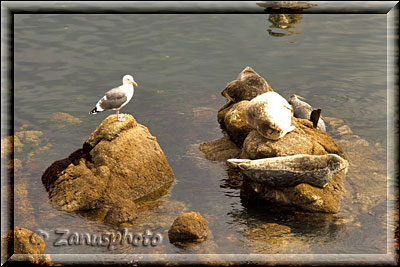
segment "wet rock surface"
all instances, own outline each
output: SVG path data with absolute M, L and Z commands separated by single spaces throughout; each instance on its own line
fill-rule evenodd
M 229 110 L 225 114 L 223 122 L 226 128 L 227 133 L 236 144 L 242 144 L 246 137 L 252 129 L 247 122 L 246 117 L 246 108 L 249 102 L 250 101 L 244 100 L 237 103 L 233 104 Z
M 244 232 L 243 235 L 246 239 L 245 238 L 245 243 L 248 248 L 250 252 L 257 253 L 273 254 L 280 253 L 306 253 L 311 251 L 306 238 L 299 238 L 294 236 L 291 232 L 291 228 L 287 226 L 274 223 L 266 223 L 249 229 Z
M 312 127 L 312 122 L 304 119 L 292 118 L 292 119 L 292 123 L 295 127 L 295 129 L 287 134 L 279 140 L 273 141 L 267 139 L 262 136 L 255 130 L 249 133 L 244 142 L 242 151 L 241 158 L 258 159 L 262 158 L 286 156 L 300 154 L 320 155 L 329 154 L 336 154 L 347 160 L 347 157 L 342 148 L 338 145 L 336 141 L 326 133 L 317 129 Z
M 200 213 L 196 212 L 190 212 L 188 213 L 183 213 L 176 218 L 168 232 L 168 235 L 171 243 L 184 242 L 202 242 L 206 240 L 208 236 L 209 232 L 208 222 L 202 217 Z
M 240 152 L 241 152 L 240 148 L 235 145 L 230 139 L 228 135 L 217 140 L 212 141 L 208 142 L 205 142 L 199 145 L 199 149 L 204 153 L 207 159 L 215 161 L 226 161 L 227 159 L 240 157 Z
M 121 122 L 116 120 L 116 115 L 109 115 L 86 140 L 82 148 L 72 153 L 68 158 L 57 161 L 47 168 L 42 177 L 42 182 L 49 194 L 50 202 L 59 209 L 65 211 L 77 211 L 107 208 L 111 211 L 106 215 L 106 221 L 112 223 L 119 223 L 132 222 L 136 216 L 136 202 L 142 198 L 160 194 L 160 190 L 164 193 L 174 180 L 174 175 L 165 157 L 154 136 L 152 136 L 146 127 L 137 123 L 131 115 L 125 115 L 127 121 Z

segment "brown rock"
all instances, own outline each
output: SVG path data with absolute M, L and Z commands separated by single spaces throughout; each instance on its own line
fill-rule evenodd
M 136 217 L 136 206 L 134 201 L 153 195 L 159 196 L 159 191 L 169 187 L 174 180 L 174 175 L 161 148 L 145 126 L 138 124 L 132 116 L 125 114 L 126 122 L 117 121 L 116 115 L 109 115 L 87 139 L 82 148 L 71 154 L 68 158 L 54 162 L 45 172 L 42 177 L 42 181 L 49 194 L 50 201 L 61 210 L 68 211 L 88 210 L 105 207 L 110 208 L 110 214 L 105 217 L 107 221 L 126 223 Z
M 207 240 L 209 230 L 208 223 L 198 212 L 191 212 L 187 213 L 183 213 L 176 218 L 168 232 L 168 235 L 171 243 L 178 242 L 201 242 Z
M 248 179 L 244 182 L 244 186 L 241 192 L 241 196 L 248 199 L 252 199 L 256 198 L 268 201 L 275 204 L 291 206 L 296 206 L 304 210 L 315 212 L 337 213 L 340 207 L 339 203 L 343 190 L 342 181 L 346 171 L 341 171 L 335 175 L 324 188 L 315 187 L 305 183 L 297 185 L 293 187 L 272 187 L 266 186 L 260 183 L 254 182 Z
M 292 123 L 296 128 L 278 140 L 269 140 L 260 135 L 257 131 L 254 130 L 249 133 L 244 142 L 241 154 L 241 158 L 260 159 L 260 158 L 275 157 L 301 154 L 322 155 L 332 153 L 337 154 L 343 158 L 348 159 L 347 155 L 343 151 L 334 139 L 324 132 L 313 127 L 311 122 L 304 119 L 292 118 Z
M 244 100 L 239 102 L 232 105 L 232 106 L 226 114 L 224 118 L 224 123 L 226 130 L 228 134 L 235 143 L 241 146 L 246 137 L 252 129 L 247 122 L 245 114 L 246 112 L 246 107 L 249 102 L 250 101 Z
M 217 161 L 226 161 L 227 159 L 239 157 L 241 149 L 235 145 L 230 139 L 228 136 L 226 136 L 216 140 L 200 144 L 199 149 L 201 151 L 204 153 L 206 158 L 210 160 Z
M 267 223 L 262 225 L 249 229 L 242 233 L 245 238 L 244 242 L 245 242 L 247 248 L 253 253 L 267 253 L 271 254 L 284 253 L 309 253 L 311 252 L 310 248 L 308 244 L 310 242 L 303 237 L 298 237 L 294 236 L 291 232 L 291 228 L 287 226 L 274 223 Z
M 7 251 L 8 257 L 12 256 L 11 260 L 15 261 L 30 262 L 31 264 L 40 265 L 51 266 L 50 255 L 44 255 L 46 245 L 45 244 L 44 240 L 35 233 L 29 230 L 24 228 L 17 227 L 13 230 L 10 230 L 7 235 L 2 238 L 2 247 L 9 249 Z

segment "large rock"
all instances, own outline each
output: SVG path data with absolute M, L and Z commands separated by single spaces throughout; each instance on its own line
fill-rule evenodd
M 229 110 L 226 114 L 224 118 L 224 123 L 226 130 L 228 134 L 235 143 L 241 146 L 246 137 L 252 129 L 247 122 L 245 114 L 246 114 L 246 108 L 249 102 L 250 101 L 244 100 L 237 103 L 233 104 Z
M 244 180 L 241 196 L 245 199 L 258 199 L 265 200 L 275 205 L 297 207 L 309 211 L 314 212 L 337 213 L 340 208 L 339 204 L 343 189 L 343 178 L 346 173 L 346 168 L 333 176 L 327 185 L 323 188 L 317 187 L 304 183 L 291 187 L 271 187 L 261 183 L 255 182 L 249 179 Z
M 87 139 L 81 148 L 71 154 L 68 158 L 54 162 L 43 174 L 42 181 L 49 194 L 50 202 L 62 211 L 72 211 L 91 210 L 101 208 L 106 208 L 110 210 L 105 219 L 107 222 L 114 223 L 132 222 L 136 215 L 136 201 L 144 197 L 157 196 L 168 188 L 174 180 L 174 174 L 168 163 L 164 154 L 157 142 L 155 137 L 151 135 L 146 127 L 137 123 L 131 115 L 125 115 L 126 121 L 117 121 L 116 115 L 109 115 Z
M 200 213 L 196 212 L 191 212 L 187 213 L 183 213 L 176 218 L 168 232 L 168 235 L 171 243 L 180 242 L 201 242 L 207 240 L 209 230 L 208 223 L 201 215 Z
M 320 155 L 329 154 L 336 154 L 347 160 L 348 157 L 334 139 L 324 132 L 313 127 L 312 122 L 305 119 L 300 119 L 292 117 L 292 124 L 296 128 L 278 140 L 269 140 L 262 136 L 255 130 L 251 131 L 244 141 L 241 154 L 241 158 L 258 159 L 272 157 L 286 156 L 300 154 Z

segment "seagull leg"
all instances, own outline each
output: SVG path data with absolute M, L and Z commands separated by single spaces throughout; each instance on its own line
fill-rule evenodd
M 120 117 L 119 113 L 119 109 L 116 109 L 117 115 L 117 119 L 118 121 L 122 121 L 122 122 L 126 120 L 127 119 L 125 119 L 123 114 L 122 113 Z

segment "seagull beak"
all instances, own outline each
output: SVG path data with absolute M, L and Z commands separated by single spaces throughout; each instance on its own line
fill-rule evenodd
M 132 82 L 132 84 L 135 84 L 133 85 L 138 86 L 136 82 Z

